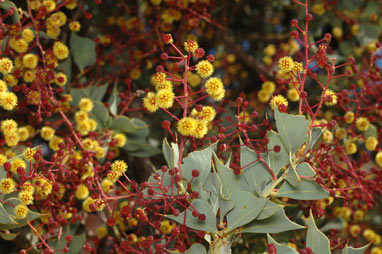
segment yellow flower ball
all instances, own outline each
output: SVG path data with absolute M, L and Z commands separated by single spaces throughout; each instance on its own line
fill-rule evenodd
M 270 45 L 266 45 L 268 46 L 264 48 L 264 54 L 267 56 L 272 57 L 276 52 L 276 46 L 273 44 L 268 44 Z
M 270 103 L 270 106 L 273 111 L 275 104 L 278 108 L 281 105 L 285 105 L 286 108 L 288 106 L 288 102 L 286 98 L 281 95 L 275 95 L 277 96 L 273 97 Z
M 65 73 L 59 72 L 60 73 L 56 73 L 55 78 L 55 80 L 54 80 L 57 85 L 60 86 L 64 86 L 67 82 L 67 75 Z
M 268 102 L 271 97 L 272 96 L 268 93 L 267 92 L 267 91 L 261 89 L 257 94 L 257 96 L 259 100 L 261 103 L 265 103 Z
M 121 133 L 118 133 L 114 135 L 113 138 L 113 139 L 117 141 L 117 147 L 123 147 L 125 144 L 127 139 L 125 135 Z
M 40 136 L 44 139 L 44 140 L 49 141 L 54 137 L 55 131 L 54 129 L 48 126 L 45 126 L 41 128 Z
M 20 158 L 17 158 L 11 162 L 11 167 L 10 171 L 13 173 L 17 173 L 17 168 L 21 167 L 25 169 L 26 168 L 26 164 L 24 160 Z
M 49 145 L 49 146 L 53 151 L 57 151 L 59 149 L 58 145 L 61 143 L 64 143 L 64 141 L 61 137 L 55 136 L 53 136 L 51 140 L 50 138 Z
M 370 124 L 369 120 L 365 117 L 360 117 L 358 118 L 357 118 L 356 122 L 356 126 L 358 130 L 363 132 L 367 130 L 369 128 Z
M 24 205 L 28 205 L 32 204 L 34 199 L 33 195 L 34 194 L 28 191 L 20 191 L 18 195 L 18 197 L 20 200 Z
M 8 160 L 6 156 L 5 155 L 0 153 L 0 166 L 1 166 Z
M 9 45 L 12 49 L 18 53 L 23 53 L 27 51 L 28 49 L 28 44 L 24 39 L 20 38 L 21 39 L 11 38 L 9 41 Z
M 8 145 L 6 146 L 12 147 L 16 146 L 20 140 L 20 137 L 17 132 L 12 132 L 6 135 L 5 136 L 5 143 Z
M 73 21 L 75 22 L 71 22 L 69 25 L 69 29 L 72 31 L 76 32 L 80 31 L 81 27 L 81 24 L 77 21 Z
M 324 92 L 326 93 L 323 93 L 322 97 L 330 97 L 331 99 L 331 101 L 326 101 L 323 103 L 327 106 L 332 106 L 337 104 L 338 97 L 337 96 L 333 90 L 329 89 L 328 89 Z
M 143 104 L 146 110 L 150 112 L 154 112 L 158 110 L 159 106 L 158 106 L 156 98 L 156 94 L 152 92 L 149 92 L 144 98 L 143 100 Z
M 378 140 L 374 137 L 368 137 L 365 141 L 365 145 L 366 149 L 370 151 L 374 151 L 376 148 L 378 144 Z
M 343 31 L 341 27 L 335 27 L 332 29 L 332 33 L 335 38 L 339 38 L 342 37 L 343 33 Z
M 102 190 L 106 193 L 110 192 L 112 187 L 115 184 L 112 181 L 106 178 L 102 180 L 101 184 Z
M 290 88 L 292 89 L 289 89 L 287 93 L 287 97 L 290 101 L 295 102 L 299 101 L 300 98 L 299 95 L 298 91 L 294 88 Z
M 63 60 L 67 58 L 69 54 L 69 50 L 67 46 L 64 44 L 58 41 L 56 41 L 53 46 L 53 51 L 56 58 L 60 60 Z
M 279 60 L 278 65 L 280 70 L 285 72 L 289 72 L 292 71 L 292 70 L 294 63 L 293 59 L 291 57 L 287 56 L 286 56 L 284 57 L 283 57 Z
M 172 91 L 164 89 L 160 90 L 159 90 L 156 95 L 156 103 L 158 106 L 159 107 L 167 109 L 171 107 L 172 107 L 174 101 L 175 95 Z
M 0 94 L 0 104 L 5 110 L 9 111 L 13 110 L 16 107 L 18 103 L 18 99 L 16 95 L 12 92 L 5 92 Z
M 206 60 L 203 60 L 199 62 L 198 63 L 196 66 L 196 71 L 199 76 L 203 78 L 207 78 L 212 75 L 213 71 L 214 71 L 214 67 L 213 66 L 210 62 Z
M 206 93 L 211 96 L 215 96 L 219 94 L 224 90 L 224 86 L 222 81 L 221 79 L 216 77 L 212 77 L 207 80 L 205 84 L 206 89 Z
M 3 75 L 7 74 L 11 72 L 13 68 L 13 64 L 12 60 L 8 59 L 10 58 L 4 57 L 6 58 L 1 58 L 0 61 L 0 71 Z
M 25 72 L 23 76 L 24 81 L 28 83 L 31 83 L 35 81 L 36 79 L 36 74 L 34 70 L 29 70 L 25 71 Z
M 81 185 L 78 185 L 76 192 L 75 190 L 75 195 L 77 199 L 81 200 L 86 199 L 89 195 L 89 191 L 87 187 L 83 184 L 79 184 Z
M 375 159 L 375 160 L 378 166 L 381 167 L 382 167 L 382 152 L 380 151 L 376 154 Z
M 17 219 L 25 219 L 27 215 L 28 211 L 28 209 L 26 205 L 21 204 L 17 205 L 14 209 L 14 212 L 16 216 Z
M 345 122 L 349 124 L 353 122 L 355 117 L 354 113 L 350 111 L 349 111 L 347 112 L 346 112 L 344 116 Z
M 14 75 L 10 74 L 7 75 L 3 78 L 6 83 L 9 87 L 15 87 L 13 86 L 17 85 L 18 81 Z
M 11 178 L 4 178 L 0 180 L 0 192 L 4 194 L 8 194 L 14 191 L 16 185 L 15 181 Z
M 165 82 L 155 85 L 155 88 L 157 91 L 164 90 L 172 91 L 173 90 L 173 86 L 171 82 L 171 81 L 166 80 Z
M 90 99 L 86 98 L 82 98 L 79 103 L 78 105 L 81 111 L 85 112 L 89 112 L 92 111 L 93 107 L 94 106 L 92 101 Z
M 30 136 L 30 132 L 28 128 L 26 127 L 19 127 L 17 131 L 20 138 L 20 141 L 26 141 Z
M 9 133 L 14 132 L 16 131 L 18 126 L 17 122 L 11 119 L 9 119 L 1 121 L 1 129 L 5 136 L 6 135 Z
M 184 48 L 187 52 L 191 52 L 194 53 L 195 51 L 199 46 L 197 42 L 192 40 L 188 40 L 190 41 L 184 42 Z
M 346 141 L 348 142 L 345 142 L 345 152 L 349 155 L 355 154 L 357 152 L 357 148 L 356 144 L 350 141 Z
M 25 55 L 24 55 L 22 60 L 23 62 L 23 66 L 27 68 L 33 69 L 36 68 L 36 67 L 38 63 L 38 57 L 34 54 L 29 53 Z
M 184 136 L 192 136 L 194 133 L 195 129 L 197 125 L 197 121 L 194 118 L 190 117 L 186 117 L 181 119 L 180 119 L 177 125 L 177 129 L 180 134 Z
M 96 233 L 98 239 L 102 239 L 108 235 L 108 231 L 106 226 L 99 226 L 98 228 L 97 226 Z
M 274 93 L 275 89 L 275 83 L 271 81 L 265 81 L 262 85 L 261 90 L 265 91 L 266 93 L 270 94 Z
M 193 133 L 190 135 L 193 137 L 200 139 L 204 137 L 207 134 L 208 130 L 207 123 L 209 122 L 202 120 L 196 120 L 196 124 Z
M 126 171 L 128 167 L 126 163 L 122 160 L 118 160 L 114 161 L 111 165 L 111 170 L 114 171 L 123 173 L 126 172 Z

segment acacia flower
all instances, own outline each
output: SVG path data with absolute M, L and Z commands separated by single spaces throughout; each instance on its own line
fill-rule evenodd
M 23 66 L 27 68 L 33 69 L 36 68 L 36 67 L 38 63 L 38 57 L 34 54 L 29 53 L 25 55 L 24 55 L 22 60 L 23 62 Z
M 199 47 L 197 42 L 193 41 L 194 40 L 190 40 L 186 42 L 184 42 L 184 47 L 187 52 L 192 52 L 193 54 L 198 47 Z
M 0 180 L 0 192 L 4 194 L 8 194 L 14 191 L 16 185 L 13 179 L 11 178 L 4 178 Z
M 156 94 L 152 92 L 150 92 L 144 97 L 143 102 L 143 104 L 146 110 L 150 112 L 155 112 L 159 107 L 157 103 L 156 96 Z
M 21 204 L 17 205 L 14 209 L 14 212 L 16 216 L 17 219 L 25 219 L 27 215 L 28 211 L 28 209 L 26 205 Z
M 18 103 L 18 99 L 16 95 L 12 92 L 5 92 L 0 94 L 0 103 L 2 107 L 6 110 L 10 111 L 14 109 L 17 105 Z
M 88 112 L 89 112 L 93 109 L 93 105 L 94 106 L 92 101 L 88 98 L 82 98 L 79 103 L 78 105 L 81 111 Z
M 324 97 L 325 102 L 323 103 L 327 106 L 332 106 L 337 104 L 338 97 L 337 96 L 333 90 L 329 89 L 328 88 L 322 96 L 323 97 Z M 325 99 L 328 98 L 330 99 Z
M 360 117 L 358 118 L 357 118 L 356 122 L 356 126 L 358 130 L 363 132 L 367 130 L 369 128 L 370 124 L 369 120 L 365 117 Z
M 199 62 L 198 63 L 196 66 L 196 71 L 199 76 L 203 78 L 207 78 L 212 75 L 213 71 L 214 71 L 214 67 L 213 66 L 210 62 L 206 60 L 203 60 Z
M 282 104 L 283 105 L 286 107 L 288 106 L 288 102 L 286 98 L 281 95 L 275 95 L 277 96 L 273 97 L 270 103 L 270 106 L 272 110 L 274 109 L 274 105 L 275 105 L 279 108 Z
M 191 117 L 187 117 L 180 119 L 178 123 L 177 124 L 177 129 L 181 135 L 186 136 L 192 136 L 194 133 L 197 123 L 195 119 Z
M 345 122 L 349 124 L 353 122 L 354 120 L 354 113 L 350 111 L 349 111 L 347 112 L 346 112 L 344 116 Z
M 58 41 L 56 41 L 53 46 L 53 50 L 54 54 L 58 60 L 63 60 L 67 58 L 69 54 L 69 50 L 67 46 L 64 44 Z
M 288 56 L 286 56 L 279 59 L 278 65 L 280 70 L 285 72 L 289 72 L 292 71 L 294 64 L 294 62 L 292 58 Z
M 199 139 L 204 137 L 207 133 L 208 132 L 207 121 L 200 120 L 196 120 L 195 127 L 191 135 L 192 137 L 199 138 Z
M 32 204 L 34 199 L 33 195 L 34 194 L 28 191 L 20 191 L 18 195 L 18 197 L 20 200 L 24 205 L 28 205 Z
M 167 109 L 171 107 L 172 107 L 174 101 L 175 95 L 172 91 L 164 89 L 158 91 L 156 97 L 156 102 L 159 107 Z

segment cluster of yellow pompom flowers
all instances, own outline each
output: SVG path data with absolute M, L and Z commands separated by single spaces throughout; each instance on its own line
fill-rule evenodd
M 80 110 L 75 113 L 76 128 L 82 136 L 88 135 L 89 131 L 93 131 L 95 130 L 97 126 L 97 122 L 93 119 L 89 117 L 89 114 L 92 110 L 94 106 L 92 101 L 87 98 L 83 98 L 79 101 L 78 105 L 79 109 Z
M 34 131 L 33 127 L 29 126 L 30 125 L 26 126 L 18 127 L 18 126 L 17 122 L 11 119 L 9 119 L 1 121 L 1 127 L 0 127 L 5 139 L 5 142 L 7 146 L 12 147 L 16 146 L 19 142 L 20 141 L 26 141 Z
M 8 111 L 10 111 L 14 109 L 17 105 L 18 101 L 16 94 L 10 91 L 9 90 L 9 86 L 14 86 L 15 84 L 15 79 L 13 75 L 11 74 L 13 70 L 13 61 L 6 57 L 2 58 L 0 58 L 0 72 L 3 74 L 4 80 L 0 80 L 0 106 L 4 109 Z
M 165 72 L 158 72 L 151 77 L 151 83 L 155 86 L 156 92 L 149 92 L 143 100 L 143 104 L 146 109 L 150 112 L 155 112 L 160 108 L 167 109 L 172 108 L 175 97 L 173 90 L 173 86 L 170 80 L 165 80 L 167 76 Z

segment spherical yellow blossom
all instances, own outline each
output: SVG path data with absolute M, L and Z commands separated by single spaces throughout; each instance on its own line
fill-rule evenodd
M 122 174 L 122 172 L 113 171 L 109 171 L 107 175 L 107 179 L 114 183 L 115 183 Z
M 158 72 L 154 74 L 151 78 L 151 83 L 155 86 L 156 86 L 165 82 L 166 82 L 166 76 L 167 76 L 165 72 Z
M 0 103 L 2 107 L 6 110 L 10 111 L 14 109 L 17 106 L 18 100 L 17 96 L 12 92 L 5 92 L 0 94 Z
M 351 33 L 355 36 L 357 36 L 360 28 L 359 24 L 353 24 L 351 27 Z
M 172 91 L 163 89 L 157 92 L 156 99 L 156 103 L 158 106 L 159 107 L 167 109 L 171 107 L 172 107 L 174 101 L 175 95 Z
M 60 86 L 64 86 L 66 84 L 67 80 L 67 75 L 65 73 L 59 72 L 55 74 L 55 80 L 54 80 L 57 85 Z
M 34 37 L 34 32 L 30 29 L 26 28 L 28 29 L 24 29 L 21 34 L 22 38 L 28 43 L 33 41 L 35 36 Z
M 199 75 L 192 73 L 194 72 L 189 72 L 188 75 L 188 80 L 187 78 L 188 83 L 191 87 L 195 87 L 199 85 L 201 83 L 201 79 L 200 79 Z
M 96 211 L 102 211 L 105 206 L 105 201 L 101 199 L 99 199 L 95 201 L 96 209 Z
M 266 93 L 270 94 L 274 93 L 275 89 L 275 83 L 271 81 L 265 81 L 262 85 L 261 91 L 262 90 L 266 92 Z
M 312 5 L 312 8 L 311 9 L 313 13 L 320 16 L 324 14 L 325 13 L 325 9 L 324 4 L 320 3 L 315 3 L 317 4 Z
M 326 93 L 323 93 L 322 97 L 331 97 L 331 101 L 327 101 L 325 100 L 324 104 L 327 106 L 332 106 L 337 104 L 338 97 L 337 96 L 333 90 L 329 89 L 328 89 L 324 92 Z
M 17 173 L 17 168 L 22 167 L 22 168 L 26 168 L 26 164 L 24 160 L 20 158 L 17 158 L 11 162 L 11 167 L 10 171 L 13 173 Z
M 361 117 L 357 118 L 356 122 L 356 126 L 359 131 L 365 131 L 369 128 L 370 124 L 369 120 L 365 117 Z
M 23 205 L 24 204 L 20 204 L 18 205 L 14 208 L 14 212 L 16 216 L 17 219 L 25 219 L 27 215 L 28 211 L 28 210 L 27 206 Z
M 272 57 L 276 52 L 276 46 L 273 44 L 268 44 L 270 45 L 266 45 L 268 46 L 264 48 L 264 54 L 267 56 Z
M 1 166 L 7 161 L 7 157 L 3 154 L 0 153 L 0 166 Z
M 118 146 L 116 147 L 123 147 L 125 144 L 127 139 L 125 135 L 121 133 L 118 133 L 114 135 L 113 138 L 113 139 L 117 141 L 116 145 Z
M 93 108 L 93 103 L 90 99 L 86 98 L 82 98 L 79 103 L 78 105 L 81 111 L 88 112 L 90 112 Z
M 77 0 L 70 0 L 65 2 L 67 3 L 65 6 L 66 8 L 72 10 L 77 7 L 78 3 L 77 4 Z
M 54 137 L 55 131 L 54 129 L 48 126 L 45 126 L 41 128 L 41 130 L 40 134 L 43 139 L 47 141 L 51 140 Z
M 28 83 L 31 83 L 35 81 L 36 79 L 36 74 L 34 70 L 29 70 L 25 71 L 25 72 L 23 76 L 24 81 Z
M 207 134 L 208 130 L 207 123 L 209 122 L 202 120 L 196 120 L 196 122 L 194 130 L 192 134 L 191 135 L 192 137 L 199 138 L 199 139 L 204 137 Z
M 301 72 L 302 72 L 303 68 L 303 66 L 301 62 L 294 62 L 293 65 L 292 71 L 296 73 Z
M 91 208 L 90 210 L 90 205 L 96 202 L 95 201 L 93 198 L 89 197 L 88 197 L 83 201 L 82 206 L 83 210 L 87 212 L 92 212 Z
M 374 151 L 376 148 L 378 144 L 378 140 L 374 137 L 368 137 L 365 141 L 365 145 L 366 149 L 370 151 Z
M 332 29 L 332 33 L 335 38 L 339 38 L 342 37 L 343 33 L 343 31 L 341 27 L 335 27 Z
M 89 195 L 89 191 L 87 187 L 83 184 L 79 184 L 81 185 L 78 185 L 76 192 L 75 190 L 75 195 L 77 199 L 81 200 L 86 199 Z
M 28 44 L 24 39 L 20 38 L 21 39 L 11 38 L 9 41 L 9 45 L 12 49 L 18 53 L 23 53 L 27 51 L 28 49 Z
M 346 133 L 347 133 L 346 129 L 342 128 L 337 128 L 339 129 L 336 129 L 335 133 L 335 137 L 340 140 L 346 137 Z
M 75 22 L 71 22 L 69 25 L 70 30 L 73 31 L 77 32 L 80 31 L 81 27 L 81 24 L 77 21 L 73 21 Z
M 38 57 L 34 54 L 29 53 L 23 56 L 23 65 L 24 67 L 32 69 L 36 68 L 36 67 L 38 63 Z
M 378 166 L 381 167 L 382 167 L 382 152 L 380 151 L 376 154 L 375 159 L 375 160 Z
M 17 122 L 11 119 L 9 119 L 1 121 L 1 129 L 5 136 L 6 135 L 9 133 L 14 132 L 16 131 L 18 126 Z
M 56 151 L 60 148 L 57 146 L 61 143 L 64 143 L 64 141 L 61 137 L 55 136 L 54 136 L 50 139 L 49 143 L 49 147 L 54 151 Z
M 38 197 L 45 200 L 52 191 L 52 185 L 50 182 L 43 178 L 36 178 L 34 179 L 33 179 L 32 183 L 38 186 L 35 186 L 35 192 Z
M 11 72 L 13 68 L 13 64 L 12 60 L 9 60 L 11 59 L 4 57 L 6 58 L 1 58 L 0 61 L 0 71 L 3 75 L 7 74 Z
M 281 95 L 276 95 L 275 98 L 274 96 L 270 102 L 270 106 L 272 110 L 274 109 L 274 105 L 276 105 L 278 107 L 281 105 L 285 105 L 286 108 L 288 106 L 288 102 L 286 98 Z
M 87 120 L 82 121 L 78 122 L 77 123 L 76 130 L 80 132 L 79 133 L 83 136 L 88 135 L 91 130 L 91 121 Z
M 135 68 L 131 70 L 129 74 L 129 77 L 134 80 L 136 80 L 140 78 L 142 73 L 140 69 Z
M 257 94 L 258 98 L 261 103 L 266 103 L 264 102 L 270 101 L 268 100 L 272 97 L 271 96 L 268 92 L 267 94 L 267 91 L 261 89 Z
M 54 1 L 50 0 L 44 0 L 43 3 L 43 4 L 46 8 L 47 12 L 53 11 L 55 9 L 56 5 L 56 3 Z
M 165 234 L 170 234 L 173 228 L 176 227 L 175 223 L 171 221 L 167 220 L 163 220 L 160 225 L 160 231 Z
M 373 247 L 370 252 L 370 254 L 382 254 L 382 249 L 379 247 Z
M 197 42 L 192 40 L 188 40 L 190 41 L 184 42 L 184 48 L 187 52 L 191 52 L 194 53 L 195 51 L 199 46 Z
M 165 82 L 155 85 L 155 89 L 158 91 L 161 90 L 165 90 L 172 91 L 173 87 L 173 86 L 171 82 L 171 81 L 166 80 Z
M 349 124 L 353 122 L 354 121 L 354 117 L 355 117 L 354 113 L 350 111 L 349 111 L 347 112 L 346 112 L 344 116 L 345 122 Z
M 162 0 L 150 0 L 150 2 L 154 5 L 160 5 Z
M 8 194 L 14 191 L 16 183 L 15 182 L 12 178 L 4 178 L 0 180 L 0 192 L 4 194 Z
M 76 122 L 79 123 L 86 121 L 89 119 L 89 115 L 87 111 L 83 111 L 81 110 L 76 112 L 74 117 Z M 92 103 L 91 105 L 93 105 Z
M 102 190 L 106 193 L 108 193 L 111 189 L 114 184 L 112 181 L 106 178 L 102 180 L 101 184 Z
M 5 82 L 2 80 L 0 80 L 0 94 L 6 92 L 8 92 L 8 87 L 6 83 L 7 82 Z
M 18 195 L 18 197 L 20 200 L 24 205 L 28 205 L 32 204 L 34 199 L 33 195 L 34 194 L 28 191 L 20 191 Z
M 325 129 L 322 134 L 322 138 L 324 142 L 328 144 L 332 142 L 333 138 L 333 135 L 331 131 L 326 129 Z
M 272 65 L 273 62 L 272 57 L 268 56 L 264 56 L 262 59 L 262 60 L 266 66 L 268 66 Z
M 152 92 L 150 92 L 144 97 L 143 102 L 143 104 L 146 110 L 150 112 L 155 112 L 159 107 L 156 100 L 156 94 Z
M 84 150 L 90 151 L 93 150 L 94 145 L 93 140 L 89 138 L 86 138 L 82 140 L 82 143 Z
M 23 191 L 26 191 L 32 193 L 32 195 L 35 191 L 35 187 L 30 183 L 32 182 L 26 181 L 21 187 L 22 192 Z
M 56 41 L 53 46 L 53 50 L 54 54 L 57 59 L 62 60 L 67 58 L 69 54 L 69 50 L 67 46 L 64 44 L 58 41 Z
M 126 163 L 122 160 L 118 160 L 114 161 L 111 165 L 111 169 L 112 171 L 121 172 L 126 172 L 126 171 L 128 167 Z
M 197 123 L 197 122 L 194 118 L 190 117 L 187 117 L 180 119 L 177 125 L 177 129 L 181 135 L 186 136 L 192 136 L 195 130 Z
M 95 150 L 95 156 L 98 160 L 99 159 L 105 156 L 105 151 L 103 147 L 97 147 Z
M 201 112 L 199 112 L 195 109 L 193 109 L 191 113 L 193 117 L 197 118 L 199 120 L 203 120 L 208 122 L 212 121 L 215 117 L 216 116 L 216 112 L 214 108 L 210 106 L 204 106 Z
M 19 128 L 18 128 L 17 132 L 20 138 L 20 141 L 25 141 L 29 138 L 30 134 L 30 132 L 28 128 L 26 127 L 21 127 Z
M 283 57 L 279 60 L 278 65 L 280 70 L 285 72 L 289 72 L 292 71 L 294 63 L 293 59 L 291 58 L 292 57 L 287 56 Z
M 97 226 L 96 233 L 98 239 L 102 239 L 108 235 L 108 231 L 106 226 L 99 226 L 98 228 Z
M 17 85 L 18 81 L 14 75 L 10 74 L 7 75 L 3 78 L 6 83 L 9 87 L 15 87 L 13 86 Z
M 196 66 L 196 71 L 199 76 L 203 78 L 207 78 L 212 75 L 213 71 L 214 71 L 214 67 L 213 66 L 210 62 L 206 60 L 202 60 L 201 62 L 200 60 Z
M 345 142 L 345 152 L 350 155 L 355 154 L 357 152 L 357 148 L 356 144 L 350 141 L 346 141 L 348 142 Z
M 363 237 L 368 241 L 373 241 L 375 239 L 376 233 L 371 229 L 367 229 L 363 231 Z
M 219 94 L 224 90 L 224 86 L 220 78 L 214 77 L 212 77 L 207 80 L 205 84 L 207 94 L 211 96 L 215 96 Z
M 349 230 L 349 232 L 352 237 L 357 238 L 359 235 L 361 231 L 361 229 L 359 225 L 352 225 Z
M 289 89 L 287 93 L 287 97 L 290 101 L 295 102 L 299 101 L 300 98 L 299 95 L 298 91 L 294 88 L 290 88 L 292 89 Z
M 12 132 L 6 135 L 5 136 L 5 143 L 8 145 L 6 146 L 12 147 L 16 146 L 20 140 L 20 137 L 17 132 Z

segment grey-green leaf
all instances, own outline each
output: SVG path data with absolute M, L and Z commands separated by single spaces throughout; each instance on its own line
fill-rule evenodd
M 207 251 L 203 245 L 199 243 L 195 243 L 193 244 L 192 244 L 190 248 L 186 250 L 185 254 L 207 254 Z
M 118 118 L 114 119 L 110 127 L 112 129 L 116 131 L 117 131 L 130 134 L 134 134 L 139 131 L 139 130 L 148 128 L 148 125 L 143 121 L 137 118 L 131 118 L 124 116 L 119 116 Z
M 70 44 L 71 54 L 73 55 L 73 59 L 76 64 L 82 72 L 86 67 L 87 67 L 95 63 L 96 61 L 96 57 L 95 42 L 92 40 L 88 38 L 84 37 L 82 37 L 73 32 L 72 32 L 70 37 Z
M 309 121 L 303 116 L 296 115 L 292 115 L 279 112 L 279 110 L 275 106 L 275 114 L 276 126 L 279 133 L 288 151 L 293 153 L 297 151 L 303 143 L 307 136 L 307 133 Z
M 192 202 L 192 206 L 196 208 L 196 209 L 200 214 L 204 214 L 207 218 L 203 221 L 199 220 L 198 216 L 197 218 L 192 216 L 192 211 L 189 210 L 188 209 L 186 215 L 184 211 L 181 213 L 176 217 L 172 215 L 167 215 L 165 216 L 181 224 L 185 221 L 186 226 L 193 229 L 198 230 L 200 230 L 208 232 L 217 233 L 216 222 L 216 217 L 211 206 L 210 206 L 206 200 L 197 199 Z
M 172 143 L 171 146 L 169 144 L 166 138 L 163 141 L 162 145 L 162 149 L 165 159 L 167 163 L 170 168 L 176 167 L 177 163 L 178 165 L 179 154 L 178 147 L 176 144 Z
M 300 184 L 296 187 L 294 187 L 287 182 L 286 181 L 278 191 L 276 195 L 278 197 L 285 197 L 294 199 L 299 200 L 318 200 L 329 197 L 329 192 L 319 185 L 314 181 L 309 179 L 301 179 L 301 180 Z
M 269 200 L 268 200 L 264 208 L 256 219 L 258 220 L 262 220 L 267 218 L 273 215 L 280 210 L 284 209 L 283 208 L 282 206 L 273 202 Z
M 317 141 L 320 137 L 323 131 L 324 130 L 320 127 L 313 127 L 309 135 L 309 140 L 308 144 L 305 149 L 304 153 L 308 152 L 316 143 Z
M 311 248 L 315 254 L 330 254 L 330 243 L 328 238 L 318 229 L 316 225 L 311 210 L 310 213 L 308 229 L 306 241 L 306 246 Z
M 93 118 L 97 123 L 97 128 L 98 130 L 102 130 L 107 127 L 107 122 L 109 117 L 109 113 L 107 109 L 102 102 L 98 101 L 93 101 L 93 104 L 94 106 L 91 112 L 90 113 L 91 118 Z
M 308 163 L 305 162 L 300 164 L 296 166 L 297 173 L 301 176 L 310 177 L 314 177 L 316 174 L 314 170 L 312 168 Z
M 304 227 L 297 224 L 288 219 L 283 209 L 279 210 L 273 215 L 266 219 L 262 220 L 255 220 L 249 224 L 245 226 L 242 230 L 243 233 L 278 233 L 286 231 L 300 229 L 304 228 Z
M 111 95 L 108 101 L 109 105 L 109 109 L 112 114 L 115 115 L 117 114 L 118 110 L 118 106 L 120 102 L 119 94 L 118 89 L 118 88 L 117 84 L 115 84 L 112 91 Z
M 342 251 L 342 254 L 364 254 L 366 250 L 370 245 L 371 244 L 368 244 L 364 246 L 359 248 L 355 248 L 350 246 L 346 246 Z
M 227 228 L 231 231 L 250 222 L 256 218 L 260 213 L 264 207 L 268 199 L 262 198 L 258 198 L 249 192 L 238 189 L 232 194 L 232 199 L 235 203 L 235 207 L 227 214 Z
M 289 162 L 289 154 L 284 144 L 281 139 L 280 135 L 275 132 L 271 130 L 267 134 L 268 139 L 269 141 L 267 145 L 268 150 L 269 150 L 267 158 L 267 162 L 270 168 L 271 168 L 275 175 L 277 175 L 281 168 L 285 167 Z M 280 147 L 280 151 L 277 153 L 272 150 L 273 149 L 276 144 Z

